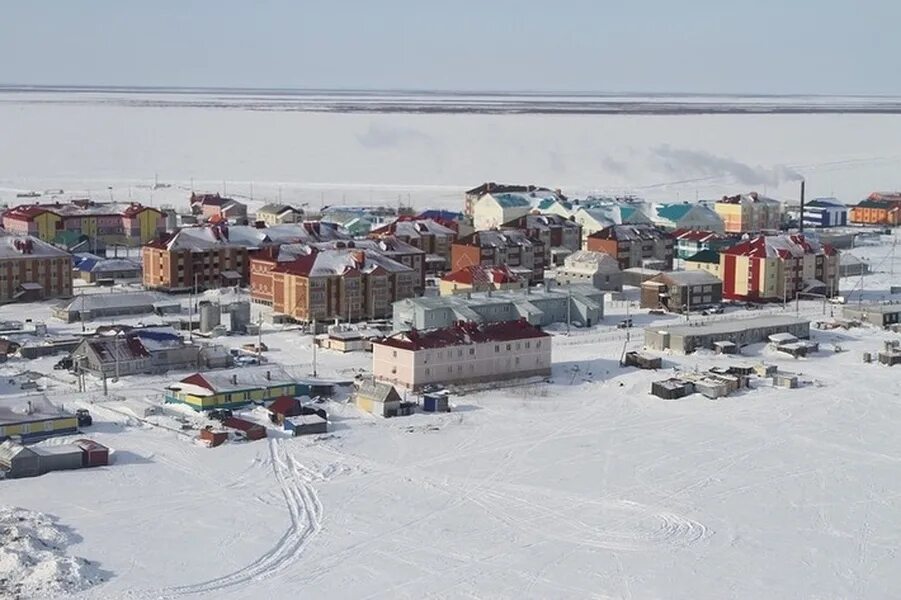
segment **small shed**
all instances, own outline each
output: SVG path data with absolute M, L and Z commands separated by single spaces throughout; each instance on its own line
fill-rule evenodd
M 314 411 L 309 413 L 285 418 L 283 424 L 285 430 L 291 432 L 293 436 L 298 436 L 316 434 L 324 434 L 328 432 L 328 422 L 326 418 Z
M 769 365 L 762 363 L 754 366 L 754 370 L 758 376 L 763 377 L 770 377 L 774 375 L 777 371 L 777 365 Z
M 880 351 L 877 356 L 879 363 L 890 366 L 901 364 L 901 350 L 893 349 L 895 350 L 890 350 Z
M 653 382 L 651 388 L 651 394 L 664 399 L 677 399 L 691 394 L 695 392 L 694 383 L 677 378 L 672 378 Z
M 220 429 L 214 429 L 213 426 L 207 426 L 200 430 L 200 439 L 206 442 L 209 447 L 216 447 L 225 443 L 228 439 L 228 432 Z
M 729 383 L 717 377 L 702 377 L 693 381 L 695 391 L 703 395 L 708 398 L 714 399 L 726 396 L 730 393 L 730 388 Z
M 449 395 L 447 391 L 437 392 L 427 393 L 423 395 L 423 399 L 422 408 L 424 412 L 450 412 L 449 403 Z
M 82 464 L 84 467 L 105 466 L 109 464 L 109 448 L 90 439 L 79 439 L 73 443 L 82 449 L 83 455 L 83 459 Z
M 739 354 L 739 346 L 732 341 L 724 340 L 713 342 L 713 347 L 716 354 L 731 354 L 729 355 Z
M 624 366 L 632 366 L 641 369 L 660 369 L 662 366 L 662 359 L 659 357 L 655 357 L 642 353 L 634 351 L 630 351 L 625 354 L 624 361 Z
M 79 469 L 83 467 L 84 457 L 84 452 L 80 446 L 73 444 L 62 444 L 64 445 L 44 446 L 35 446 L 31 449 L 38 455 L 41 473 L 45 473 L 53 471 Z
M 392 384 L 373 381 L 366 381 L 358 385 L 354 398 L 355 405 L 369 413 L 385 417 L 391 417 L 400 415 L 402 399 Z
M 241 431 L 248 440 L 255 440 L 262 439 L 267 437 L 267 432 L 265 427 L 259 424 L 233 416 L 225 418 L 222 422 L 224 426 L 229 427 Z
M 775 387 L 788 388 L 793 389 L 799 386 L 798 376 L 792 373 L 780 372 L 773 373 L 772 380 Z
M 0 470 L 4 471 L 7 478 L 13 478 L 37 476 L 41 474 L 39 456 L 31 449 L 11 440 L 0 443 Z
M 294 417 L 302 414 L 302 407 L 299 399 L 289 396 L 281 396 L 272 402 L 268 408 L 270 421 L 275 424 L 282 425 L 287 417 Z

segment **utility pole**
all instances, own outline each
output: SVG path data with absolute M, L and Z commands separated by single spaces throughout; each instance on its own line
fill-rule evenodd
M 114 343 L 116 360 L 115 362 L 116 376 L 114 381 L 118 381 L 120 376 L 120 359 L 119 345 L 118 343 L 120 332 L 121 331 L 117 330 L 115 336 L 115 345 Z
M 568 287 L 567 292 L 567 335 L 571 334 L 570 333 L 571 313 L 572 296 L 571 293 L 571 287 Z
M 197 274 L 193 274 L 193 287 L 190 289 L 192 290 L 189 297 L 189 341 L 193 342 L 193 312 L 194 298 L 197 292 Z
M 261 311 L 258 318 L 258 331 L 257 354 L 257 364 L 261 364 L 262 340 L 262 326 L 263 322 L 262 315 Z
M 314 378 L 317 377 L 317 362 L 316 339 L 316 321 L 315 316 L 313 320 L 312 343 L 312 362 L 313 370 L 312 375 Z

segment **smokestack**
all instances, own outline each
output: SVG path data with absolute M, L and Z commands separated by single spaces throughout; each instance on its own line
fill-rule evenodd
M 805 197 L 805 180 L 802 178 L 800 186 L 800 213 L 799 232 L 803 234 L 804 228 L 804 219 Z

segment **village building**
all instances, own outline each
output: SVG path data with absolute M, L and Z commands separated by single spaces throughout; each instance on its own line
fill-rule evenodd
M 415 296 L 420 274 L 411 268 L 376 251 L 365 250 L 355 246 L 331 250 L 310 249 L 310 253 L 285 261 L 262 258 L 252 260 L 251 277 L 252 297 L 254 301 L 272 307 L 274 313 L 302 322 L 338 319 L 348 321 L 386 318 L 391 315 L 393 302 Z
M 457 295 L 434 297 L 418 297 L 396 302 L 393 307 L 393 326 L 395 331 L 449 327 L 459 320 L 480 323 L 507 322 L 525 319 L 531 324 L 543 327 L 558 323 L 589 328 L 599 323 L 604 317 L 604 292 L 588 285 L 577 285 L 564 288 L 559 288 L 528 293 L 510 291 L 488 294 Z
M 99 377 L 114 377 L 143 373 L 163 373 L 167 371 L 197 368 L 224 368 L 231 365 L 231 357 L 225 349 L 202 344 L 186 343 L 181 334 L 170 327 L 151 327 L 135 328 L 120 326 L 86 338 L 71 352 L 72 362 L 78 369 Z
M 882 304 L 870 303 L 864 304 L 849 304 L 842 307 L 843 318 L 856 320 L 879 327 L 888 327 L 896 324 L 901 323 L 901 303 L 886 303 Z
M 487 182 L 466 191 L 464 197 L 464 216 L 473 217 L 476 203 L 487 194 L 530 194 L 534 193 L 539 195 L 543 198 L 554 196 L 563 196 L 559 192 L 555 192 L 548 188 L 532 185 L 521 185 L 499 184 L 491 182 Z M 495 226 L 505 221 L 499 221 Z
M 456 385 L 499 381 L 551 375 L 551 336 L 523 320 L 509 322 L 482 324 L 460 321 L 450 327 L 426 331 L 413 330 L 396 334 L 373 342 L 373 374 L 376 379 L 416 390 L 429 384 Z
M 874 192 L 866 199 L 851 207 L 849 213 L 849 222 L 857 225 L 877 225 L 893 227 L 901 225 L 901 192 Z
M 368 236 L 377 240 L 386 238 L 398 240 L 415 248 L 422 250 L 425 254 L 425 271 L 429 273 L 437 273 L 445 270 L 450 263 L 451 255 L 451 246 L 457 238 L 456 231 L 434 220 L 410 217 L 401 217 L 397 221 L 371 231 Z
M 515 273 L 506 265 L 490 266 L 472 265 L 446 274 L 439 281 L 439 293 L 443 296 L 458 294 L 467 294 L 482 292 L 514 290 L 522 290 L 528 287 L 529 283 L 528 278 L 522 276 Z
M 62 304 L 53 310 L 53 316 L 66 322 L 89 321 L 96 319 L 124 316 L 148 314 L 178 314 L 182 311 L 180 301 L 157 292 L 145 291 L 79 294 L 77 297 Z
M 224 197 L 217 193 L 209 193 L 197 194 L 192 192 L 189 203 L 192 214 L 196 215 L 199 219 L 215 223 L 230 222 L 241 225 L 246 224 L 248 214 L 246 205 L 231 198 Z
M 672 233 L 674 244 L 674 252 L 675 258 L 684 259 L 695 255 L 704 250 L 712 250 L 717 251 L 735 244 L 738 238 L 728 237 L 720 233 L 703 230 L 678 229 Z
M 14 395 L 12 396 L 0 396 L 0 441 L 15 436 L 25 442 L 31 442 L 48 437 L 71 434 L 77 431 L 78 424 L 76 416 L 58 407 L 49 401 L 48 397 L 41 395 Z
M 839 277 L 858 277 L 870 273 L 870 267 L 869 263 L 849 252 L 841 252 L 839 260 Z
M 5 211 L 2 218 L 3 228 L 10 233 L 33 236 L 45 242 L 55 244 L 71 250 L 80 249 L 97 252 L 111 246 L 124 246 L 137 247 L 154 239 L 166 231 L 165 216 L 160 210 L 137 203 L 100 203 L 89 200 L 74 200 L 68 203 L 40 204 L 28 204 L 16 206 Z
M 693 255 L 688 257 L 683 260 L 683 266 L 686 271 L 698 270 L 707 272 L 721 279 L 720 262 L 720 253 L 711 249 L 702 250 Z
M 267 227 L 234 226 L 220 225 L 183 228 L 170 237 L 152 242 L 142 248 L 143 282 L 145 287 L 169 292 L 248 285 L 250 273 L 250 257 L 260 251 L 274 248 L 284 244 L 305 244 L 348 239 L 348 235 L 336 226 L 320 222 L 305 222 Z
M 66 298 L 72 296 L 72 283 L 73 279 L 72 258 L 68 253 L 34 236 L 13 234 L 0 232 L 0 303 L 13 302 L 29 302 L 57 298 Z
M 659 264 L 665 270 L 671 269 L 673 262 L 673 239 L 669 234 L 651 225 L 643 224 L 613 225 L 592 234 L 587 238 L 587 250 L 606 253 L 616 258 L 622 270 L 634 267 L 641 267 Z
M 535 190 L 528 192 L 505 192 L 501 193 L 493 192 L 484 194 L 475 202 L 472 213 L 474 230 L 479 231 L 500 228 L 505 224 L 530 214 L 542 201 L 559 199 L 559 193 L 552 191 Z
M 718 304 L 722 301 L 722 292 L 723 284 L 716 276 L 702 270 L 665 272 L 641 284 L 640 308 L 661 309 L 671 312 L 683 313 L 706 308 Z
M 540 283 L 544 280 L 545 258 L 545 246 L 541 241 L 531 238 L 523 231 L 516 229 L 477 231 L 469 237 L 460 239 L 452 245 L 450 269 L 457 270 L 471 266 L 494 266 L 505 265 L 518 275 L 526 276 L 531 283 Z
M 432 220 L 454 231 L 457 238 L 467 236 L 474 232 L 472 225 L 471 217 L 466 216 L 464 213 L 442 209 L 431 209 L 420 212 L 417 216 L 418 219 L 425 219 Z
M 708 349 L 713 350 L 717 342 L 730 342 L 740 347 L 750 344 L 766 342 L 771 334 L 786 332 L 800 338 L 809 338 L 811 321 L 791 316 L 781 315 L 767 315 L 744 319 L 716 321 L 701 323 L 688 323 L 669 326 L 651 326 L 644 329 L 644 345 L 647 349 L 660 351 L 669 350 L 677 354 L 689 354 L 699 349 Z
M 612 291 L 621 291 L 623 283 L 622 271 L 619 267 L 619 262 L 612 256 L 607 253 L 584 250 L 579 250 L 566 257 L 563 266 L 557 268 L 555 275 L 556 281 L 561 285 L 590 285 L 599 290 Z
M 819 228 L 842 227 L 848 225 L 848 207 L 843 203 L 834 198 L 818 198 L 810 201 L 805 204 L 803 213 L 801 220 L 804 228 Z
M 580 225 L 583 244 L 583 249 L 591 250 L 588 246 L 588 237 L 598 232 L 615 225 L 651 225 L 651 220 L 640 208 L 638 204 L 609 202 L 601 204 L 578 205 L 574 205 L 573 220 Z
M 331 250 L 349 248 L 375 253 L 405 265 L 415 272 L 414 289 L 417 295 L 422 294 L 424 290 L 427 258 L 425 251 L 391 236 L 383 236 L 377 239 L 334 240 L 310 243 L 309 246 L 317 250 Z
M 659 203 L 651 205 L 648 210 L 651 221 L 654 225 L 668 231 L 682 230 L 712 232 L 722 235 L 725 227 L 723 219 L 713 210 L 705 205 L 696 203 Z
M 263 206 L 255 213 L 255 220 L 269 226 L 298 223 L 303 221 L 304 215 L 303 210 L 284 204 L 271 203 Z
M 140 261 L 124 258 L 102 258 L 87 254 L 74 255 L 74 269 L 80 279 L 86 282 L 91 283 L 136 280 L 140 280 L 142 271 Z
M 802 234 L 768 235 L 760 235 L 747 239 L 720 253 L 720 276 L 723 282 L 723 297 L 728 299 L 763 302 L 793 300 L 800 294 L 834 296 L 839 288 L 839 256 L 835 249 Z
M 404 403 L 401 397 L 392 384 L 371 380 L 359 382 L 354 394 L 354 402 L 357 407 L 364 411 L 377 416 L 388 417 L 401 416 L 401 410 Z
M 194 373 L 167 387 L 165 391 L 165 402 L 170 403 L 183 403 L 197 411 L 204 411 L 221 408 L 238 408 L 254 403 L 263 403 L 284 396 L 292 397 L 310 394 L 312 383 L 300 381 L 279 367 L 271 365 L 256 367 L 247 367 L 226 371 Z
M 524 232 L 529 238 L 538 240 L 543 243 L 545 252 L 545 265 L 549 266 L 562 264 L 566 256 L 581 249 L 582 245 L 581 234 L 581 225 L 567 218 L 553 214 L 528 214 L 503 224 L 502 229 L 518 229 Z
M 781 227 L 782 217 L 782 207 L 779 201 L 760 195 L 756 192 L 732 196 L 725 196 L 714 204 L 714 210 L 723 220 L 725 232 L 736 234 L 770 232 L 778 231 Z

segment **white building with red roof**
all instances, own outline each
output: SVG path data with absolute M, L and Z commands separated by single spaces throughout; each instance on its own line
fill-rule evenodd
M 723 281 L 723 298 L 753 301 L 780 301 L 793 300 L 797 295 L 810 294 L 831 296 L 838 292 L 839 272 L 839 254 L 832 246 L 820 243 L 801 234 L 757 235 L 720 252 L 720 276 Z
M 490 323 L 457 322 L 450 327 L 425 331 L 413 330 L 399 333 L 373 342 L 373 374 L 376 379 L 411 389 L 418 389 L 430 384 L 471 384 L 551 375 L 551 336 L 524 320 Z

